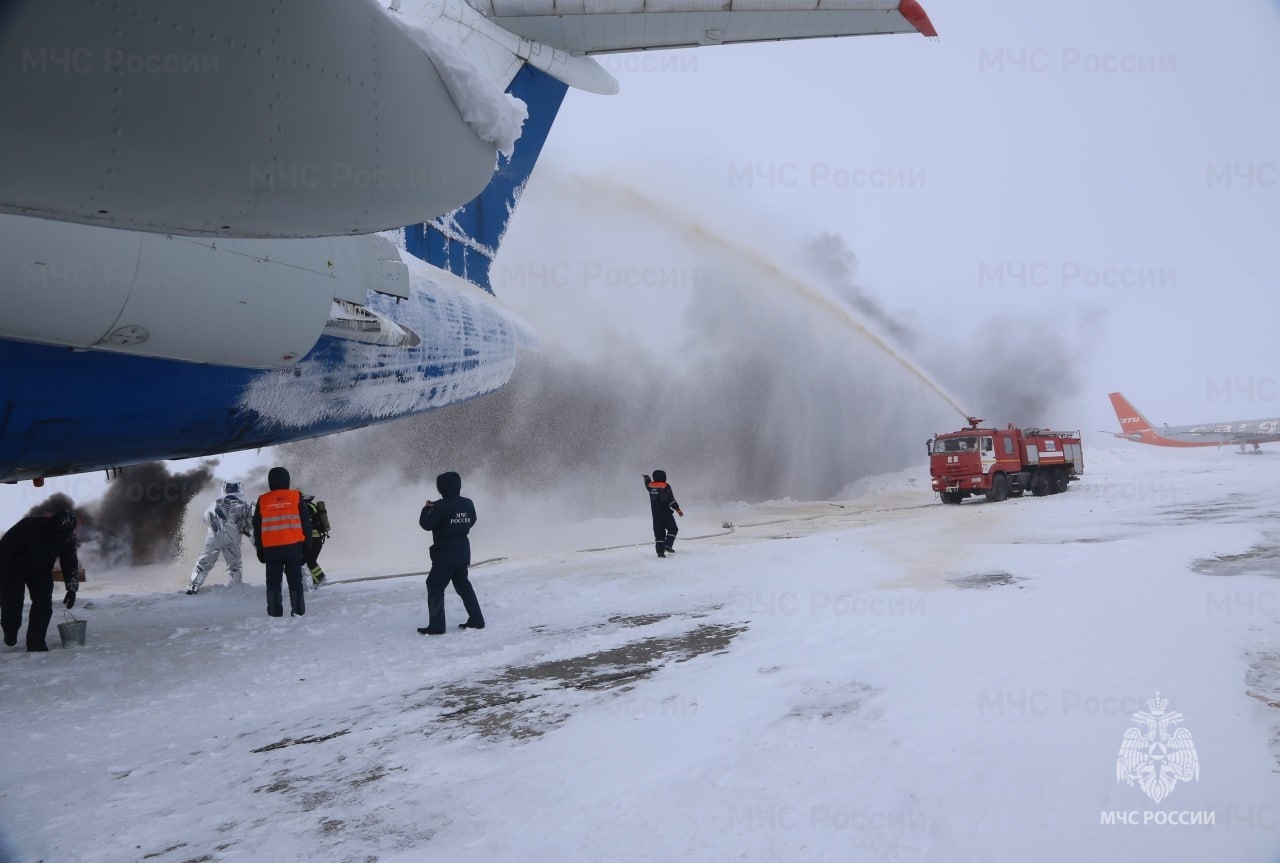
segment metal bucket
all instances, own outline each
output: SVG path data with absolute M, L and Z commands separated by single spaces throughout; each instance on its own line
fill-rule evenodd
M 84 646 L 87 632 L 87 621 L 73 618 L 71 620 L 57 624 L 62 647 L 67 648 L 77 644 Z

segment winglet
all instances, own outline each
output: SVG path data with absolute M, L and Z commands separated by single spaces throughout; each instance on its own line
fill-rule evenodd
M 1109 393 L 1109 398 L 1120 424 L 1121 432 L 1126 435 L 1136 432 L 1150 431 L 1154 427 L 1120 392 Z
M 898 12 L 924 36 L 936 39 L 937 33 L 928 16 L 917 0 L 900 0 Z

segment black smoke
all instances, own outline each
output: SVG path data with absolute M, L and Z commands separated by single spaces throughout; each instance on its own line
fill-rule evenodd
M 63 492 L 58 492 L 31 507 L 24 517 L 40 516 L 47 517 L 60 510 L 67 510 L 75 512 L 77 517 L 77 536 L 82 542 L 85 537 L 96 536 L 93 507 L 78 507 L 72 497 Z
M 1006 422 L 1021 427 L 1032 426 L 1073 428 L 1079 424 L 1072 413 L 1071 402 L 1081 395 L 1090 356 L 1103 338 L 1103 315 L 1099 310 L 1085 307 L 1066 307 L 1053 314 L 995 317 L 968 337 L 968 345 L 934 361 L 942 368 L 943 380 L 954 381 L 955 390 L 974 414 L 1002 427 Z
M 81 546 L 91 554 L 97 566 L 108 568 L 124 565 L 142 565 L 166 561 L 173 557 L 184 511 L 192 498 L 206 489 L 212 480 L 217 461 L 207 461 L 185 472 L 171 473 L 164 462 L 145 463 L 124 468 L 110 481 L 102 498 L 79 505 L 65 493 L 58 492 L 32 508 L 27 515 L 47 515 L 59 509 L 70 509 L 76 511 L 79 524 L 77 533 Z
M 129 467 L 109 483 L 106 493 L 91 509 L 101 544 L 100 554 L 109 561 L 138 565 L 163 561 L 172 558 L 183 515 L 190 500 L 209 486 L 217 463 L 210 461 L 184 472 L 172 474 L 163 462 L 154 462 Z
M 843 237 L 832 233 L 822 233 L 809 244 L 808 257 L 811 263 L 831 288 L 834 294 L 845 302 L 866 321 L 874 325 L 899 346 L 905 349 L 912 349 L 917 341 L 917 335 L 908 324 L 896 318 L 866 292 L 856 281 L 857 258 Z
M 59 510 L 76 510 L 75 504 L 73 499 L 65 493 L 58 492 L 41 502 L 35 505 L 23 517 L 42 516 L 48 516 Z

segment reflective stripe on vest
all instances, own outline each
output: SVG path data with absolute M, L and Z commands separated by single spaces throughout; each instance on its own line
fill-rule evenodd
M 303 543 L 304 539 L 300 514 L 301 496 L 297 490 L 285 489 L 268 492 L 258 498 L 258 511 L 261 517 L 261 539 L 264 548 Z

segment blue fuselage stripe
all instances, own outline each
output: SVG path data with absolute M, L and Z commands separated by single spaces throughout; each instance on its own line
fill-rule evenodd
M 418 258 L 460 276 L 492 293 L 489 274 L 490 266 L 523 187 L 532 173 L 567 91 L 567 85 L 526 64 L 517 74 L 507 91 L 524 101 L 528 108 L 528 115 L 510 159 L 500 158 L 498 168 L 489 184 L 479 195 L 450 215 L 449 219 L 411 225 L 405 228 L 406 249 Z

